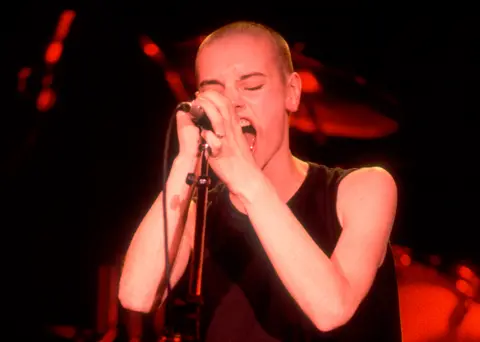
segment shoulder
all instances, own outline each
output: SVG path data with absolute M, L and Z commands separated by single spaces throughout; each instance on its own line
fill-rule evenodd
M 395 179 L 390 172 L 381 167 L 364 167 L 354 170 L 341 179 L 338 186 L 337 203 L 337 210 L 341 216 L 356 212 L 360 212 L 390 216 L 394 216 L 397 204 L 397 187 Z
M 339 183 L 339 190 L 347 191 L 360 190 L 387 191 L 396 191 L 397 188 L 395 180 L 391 173 L 382 167 L 375 166 L 373 167 L 364 167 L 353 170 L 343 177 Z
M 384 168 L 378 166 L 354 168 L 329 167 L 319 164 L 309 163 L 313 173 L 318 174 L 320 179 L 324 179 L 325 184 L 332 187 L 337 193 L 337 201 L 344 199 L 345 197 L 358 196 L 374 196 L 375 193 L 382 197 L 389 193 L 396 196 L 397 190 L 396 182 L 391 173 Z

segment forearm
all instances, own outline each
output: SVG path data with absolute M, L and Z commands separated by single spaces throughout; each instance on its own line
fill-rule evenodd
M 163 211 L 163 193 L 160 194 L 140 224 L 132 239 L 126 255 L 119 286 L 119 298 L 124 306 L 134 307 L 143 312 L 152 305 L 159 285 L 164 275 L 165 265 Z M 174 161 L 167 183 L 167 190 L 166 194 L 167 206 L 168 242 L 170 254 L 170 261 L 172 261 L 172 256 L 176 254 L 184 233 L 184 219 L 192 189 L 186 183 L 187 174 L 195 170 L 195 160 L 179 158 Z
M 265 179 L 261 178 L 250 195 L 244 196 L 242 201 L 255 230 L 280 279 L 294 299 L 305 313 L 320 330 L 330 330 L 343 323 L 345 312 L 349 298 L 348 283 L 339 270 L 313 240 L 285 203 L 281 201 L 272 185 Z

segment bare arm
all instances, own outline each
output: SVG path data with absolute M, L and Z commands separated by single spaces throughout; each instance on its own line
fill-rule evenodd
M 397 198 L 395 182 L 386 171 L 376 168 L 356 170 L 341 181 L 338 192 L 337 211 L 343 230 L 335 250 L 331 258 L 324 254 L 286 205 L 282 202 L 269 182 L 260 176 L 255 189 L 245 193 L 242 200 L 256 232 L 279 277 L 298 304 L 319 330 L 328 331 L 345 324 L 352 316 L 370 288 L 378 267 L 382 263 L 395 215 Z
M 150 311 L 155 300 L 160 283 L 164 285 L 161 291 L 165 291 L 165 275 L 163 201 L 162 192 L 158 197 L 142 221 L 134 235 L 127 252 L 121 276 L 119 287 L 119 299 L 123 307 L 134 311 L 145 312 Z M 193 202 L 187 203 L 193 187 L 189 187 L 185 181 L 188 173 L 195 171 L 196 159 L 177 157 L 174 162 L 167 183 L 167 205 L 168 243 L 170 254 L 170 262 L 174 261 L 171 274 L 171 282 L 172 288 L 184 273 L 192 246 L 195 212 L 196 208 Z M 188 216 L 186 219 L 187 206 L 188 208 Z M 176 260 L 172 259 L 177 254 Z

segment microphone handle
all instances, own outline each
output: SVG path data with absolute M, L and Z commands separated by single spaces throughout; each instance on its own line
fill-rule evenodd
M 177 107 L 177 111 L 180 110 L 185 112 L 190 113 L 192 120 L 193 123 L 198 127 L 204 130 L 208 130 L 213 131 L 213 127 L 210 120 L 201 107 L 197 106 L 192 106 L 190 102 L 181 102 Z
M 194 116 L 192 116 L 192 120 L 196 126 L 202 129 L 203 130 L 208 130 L 213 132 L 213 128 L 211 122 L 208 117 L 208 116 L 204 114 L 198 117 Z

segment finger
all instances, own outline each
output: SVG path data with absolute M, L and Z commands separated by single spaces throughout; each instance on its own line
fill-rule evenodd
M 219 156 L 220 153 L 222 148 L 222 143 L 221 138 L 217 138 L 219 137 L 214 133 L 210 131 L 203 131 L 202 130 L 201 135 L 205 140 L 209 146 L 209 150 L 207 152 L 209 156 L 214 158 Z
M 180 110 L 176 112 L 177 127 L 178 125 L 179 129 L 181 127 L 195 126 L 195 124 L 193 122 L 189 113 Z
M 198 137 L 199 129 L 193 122 L 191 118 L 190 114 L 183 111 L 178 111 L 176 114 L 176 118 L 177 132 L 179 135 L 196 136 Z
M 233 118 L 233 106 L 231 100 L 226 97 L 218 92 L 214 91 L 206 91 L 202 93 L 201 92 L 200 96 L 208 100 L 213 104 L 214 104 L 218 111 L 222 116 L 225 121 L 231 121 Z
M 224 123 L 224 119 L 215 105 L 210 101 L 204 98 L 201 95 L 194 100 L 194 104 L 202 107 L 210 121 L 212 125 L 214 132 L 224 136 L 226 128 Z
M 243 133 L 240 124 L 240 117 L 236 113 L 234 109 L 234 105 L 230 99 L 217 92 L 213 91 L 206 91 L 202 93 L 203 97 L 215 104 L 219 112 L 224 119 L 226 128 L 231 129 L 234 134 L 227 133 L 229 138 L 238 137 L 243 137 Z

